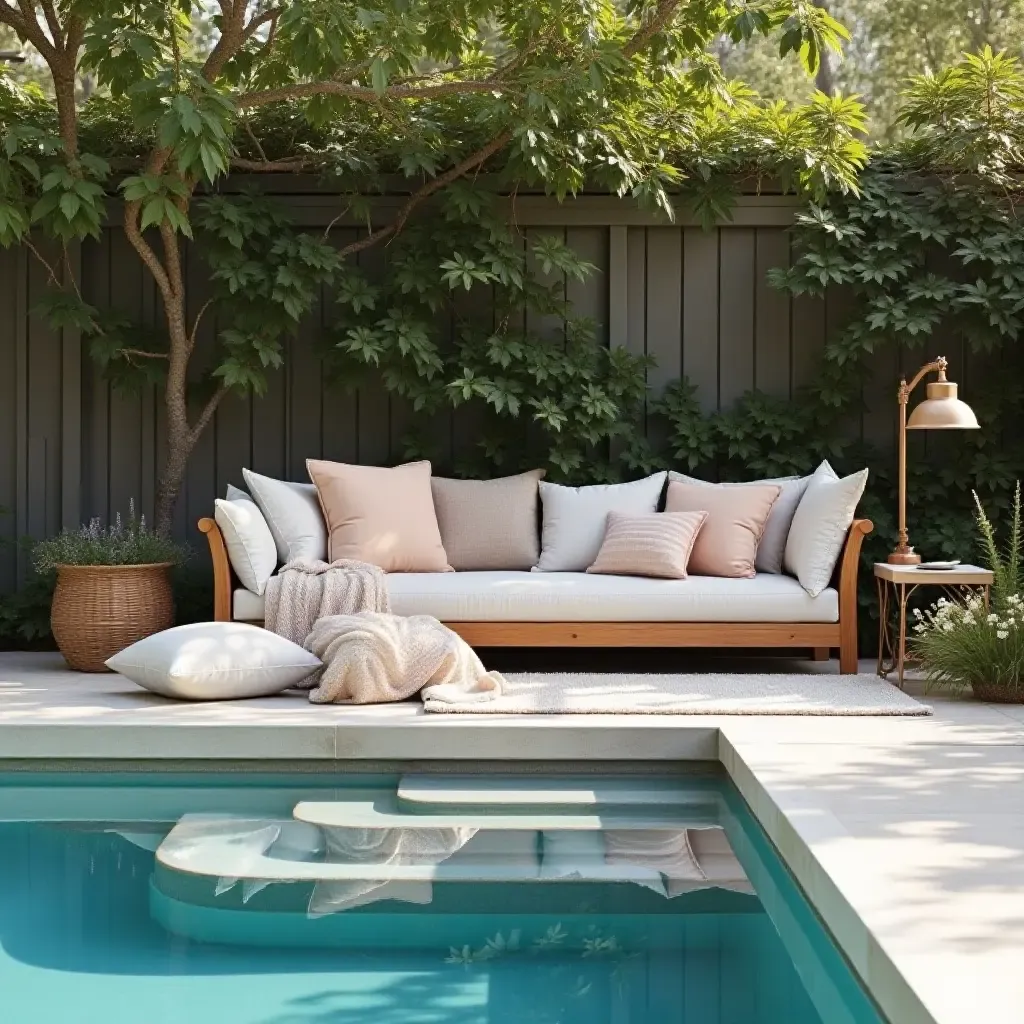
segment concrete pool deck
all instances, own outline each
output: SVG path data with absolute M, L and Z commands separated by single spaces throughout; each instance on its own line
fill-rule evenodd
M 427 716 L 417 704 L 364 707 L 313 707 L 300 694 L 230 704 L 180 705 L 146 694 L 118 676 L 86 676 L 67 672 L 56 654 L 0 654 L 0 759 L 28 764 L 68 760 L 126 761 L 267 760 L 319 763 L 426 760 L 719 762 L 732 778 L 845 953 L 893 1024 L 1017 1024 L 1024 1015 L 1024 707 L 988 705 L 929 693 L 936 714 L 927 718 L 584 716 Z M 835 671 L 835 666 L 803 664 L 808 671 Z

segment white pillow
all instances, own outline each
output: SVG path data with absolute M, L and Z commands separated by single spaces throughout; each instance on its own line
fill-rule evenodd
M 584 572 L 595 561 L 604 538 L 608 513 L 612 511 L 630 514 L 652 513 L 657 510 L 667 473 L 661 472 L 641 480 L 624 484 L 571 487 L 541 481 L 539 485 L 543 511 L 542 521 L 541 556 L 533 571 L 559 571 Z
M 275 540 L 261 511 L 246 493 L 229 485 L 227 500 L 216 499 L 214 517 L 223 535 L 230 563 L 242 586 L 258 595 L 262 595 L 277 566 L 278 555 Z
M 712 483 L 672 471 L 668 479 L 685 483 L 715 487 L 737 487 L 773 484 L 781 486 L 780 493 L 772 506 L 756 551 L 755 567 L 758 572 L 779 574 L 783 572 L 784 555 L 788 536 L 793 517 L 812 476 L 774 478 L 745 482 Z
M 286 639 L 257 626 L 235 622 L 202 622 L 175 627 L 140 640 L 107 660 L 106 666 L 145 688 L 168 697 L 186 700 L 224 700 L 264 696 L 278 693 L 299 683 L 322 665 L 318 658 Z
M 283 481 L 260 475 L 248 469 L 243 469 L 243 476 L 255 502 L 263 513 L 276 545 L 279 559 L 282 564 L 298 559 L 317 561 L 326 560 L 328 547 L 327 530 L 315 486 L 311 483 L 307 484 Z
M 828 586 L 867 481 L 868 473 L 866 469 L 842 479 L 838 478 L 826 460 L 815 471 L 793 517 L 785 552 L 784 565 L 786 571 L 797 578 L 801 585 L 812 597 L 816 597 Z

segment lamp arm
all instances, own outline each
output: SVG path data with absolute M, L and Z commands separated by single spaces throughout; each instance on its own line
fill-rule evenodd
M 945 371 L 948 364 L 944 356 L 939 358 L 922 366 L 912 379 L 908 385 L 904 379 L 900 383 L 898 398 L 899 402 L 904 405 L 908 402 L 911 394 L 916 387 L 929 372 L 939 372 L 941 382 L 945 380 Z

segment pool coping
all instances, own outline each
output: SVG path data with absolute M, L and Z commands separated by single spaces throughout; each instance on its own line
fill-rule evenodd
M 1016 797 L 1009 806 L 1024 806 L 1024 712 L 961 702 L 938 704 L 935 719 L 874 719 L 630 716 L 434 716 L 415 705 L 372 707 L 319 707 L 279 698 L 232 705 L 166 705 L 104 676 L 90 683 L 75 676 L 75 689 L 24 714 L 5 713 L 4 690 L 16 666 L 0 654 L 0 758 L 19 762 L 106 763 L 128 769 L 156 760 L 167 766 L 217 768 L 242 760 L 269 766 L 287 762 L 306 767 L 400 763 L 488 762 L 494 770 L 516 761 L 592 764 L 721 764 L 853 967 L 892 1024 L 975 1024 L 978 990 L 985 991 L 986 1024 L 1007 1024 L 1018 1019 L 1024 993 L 1019 971 L 1009 969 L 1024 941 L 1024 826 L 1014 833 L 1004 790 L 1000 790 L 1004 831 L 965 853 L 939 840 L 928 846 L 900 834 L 900 826 L 933 827 L 936 821 L 991 826 L 969 785 L 988 772 L 1001 772 Z M 998 912 L 986 900 L 991 887 L 959 888 L 958 870 L 1005 848 L 1013 854 L 1003 881 Z M 956 759 L 972 758 L 976 776 L 948 774 Z M 929 856 L 927 885 L 911 873 Z M 40 694 L 54 684 L 30 673 L 22 685 L 38 681 Z M 921 920 L 892 914 L 906 902 Z M 955 863 L 945 867 L 941 858 L 952 848 Z M 938 792 L 933 779 L 940 777 L 947 789 Z M 102 695 L 119 697 L 106 708 Z

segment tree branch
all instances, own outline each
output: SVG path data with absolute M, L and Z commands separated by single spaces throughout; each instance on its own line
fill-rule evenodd
M 298 173 L 315 165 L 316 161 L 311 158 L 284 158 L 276 160 L 254 160 L 238 157 L 233 157 L 230 162 L 233 169 L 246 172 L 265 173 L 283 172 Z
M 634 35 L 623 47 L 623 55 L 627 57 L 633 56 L 647 44 L 653 37 L 664 29 L 671 21 L 681 4 L 682 0 L 659 0 L 654 12 L 640 27 Z
M 54 5 L 53 0 L 40 0 L 40 5 L 42 8 L 45 20 L 50 32 L 54 45 L 58 50 L 63 49 L 64 39 L 63 31 Z
M 211 420 L 221 402 L 226 395 L 229 389 L 222 385 L 207 401 L 191 429 L 193 443 L 197 440 Z
M 154 352 L 132 348 L 125 348 L 120 350 L 120 353 L 126 356 L 133 356 L 143 358 L 167 360 L 169 357 L 167 353 Z
M 494 81 L 474 80 L 470 81 L 444 82 L 426 86 L 390 86 L 382 95 L 372 88 L 336 81 L 302 83 L 256 92 L 243 93 L 235 99 L 238 109 L 251 109 L 273 103 L 322 95 L 338 95 L 365 102 L 376 104 L 387 98 L 402 99 L 418 99 L 478 92 L 501 92 L 502 86 Z
M 247 42 L 258 30 L 263 25 L 269 22 L 275 22 L 283 11 L 282 7 L 272 7 L 260 14 L 255 15 L 245 27 L 243 31 L 243 42 Z
M 339 250 L 339 256 L 344 257 L 362 251 L 389 237 L 396 235 L 401 231 L 414 209 L 427 198 L 484 163 L 503 148 L 512 140 L 513 132 L 507 129 L 443 174 L 431 180 L 411 195 L 390 224 L 371 232 L 363 238 L 349 244 Z

